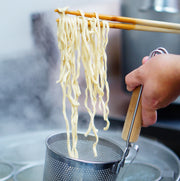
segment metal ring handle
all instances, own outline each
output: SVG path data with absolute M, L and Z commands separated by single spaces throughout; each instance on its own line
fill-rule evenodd
M 119 164 L 119 167 L 118 168 L 125 166 L 124 165 L 125 160 L 129 153 L 129 151 L 132 146 L 130 142 L 130 138 L 132 131 L 132 130 L 134 126 L 135 119 L 138 107 L 140 100 L 140 99 L 142 92 L 143 86 L 141 85 L 140 89 L 136 103 L 136 104 L 133 115 L 130 126 L 128 133 L 128 134 L 126 142 L 126 147 L 123 154 L 121 161 Z M 157 48 L 150 53 L 149 58 L 150 60 L 150 58 L 159 54 L 168 54 L 167 50 L 166 49 L 162 47 L 159 47 Z
M 165 48 L 161 47 L 158 47 L 158 48 L 154 50 L 149 54 L 149 58 L 150 58 L 159 54 L 168 54 L 168 52 Z

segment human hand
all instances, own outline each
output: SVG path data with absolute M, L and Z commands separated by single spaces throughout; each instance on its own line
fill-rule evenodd
M 125 81 L 127 86 L 127 90 L 130 91 L 134 90 L 137 86 L 142 85 L 143 85 L 142 98 L 142 116 L 143 124 L 142 126 L 146 127 L 151 125 L 155 123 L 157 119 L 157 109 L 165 107 L 168 105 L 180 95 L 180 55 L 176 55 L 170 54 L 166 55 L 164 54 L 160 54 L 162 55 L 157 55 L 149 60 L 148 61 L 148 57 L 144 57 L 142 61 L 143 65 L 136 69 L 130 73 L 125 77 Z

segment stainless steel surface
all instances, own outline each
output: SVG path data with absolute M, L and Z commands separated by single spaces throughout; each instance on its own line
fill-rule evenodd
M 161 172 L 161 181 L 174 181 L 179 181 L 180 177 L 180 161 L 178 157 L 168 148 L 160 143 L 153 140 L 141 137 L 140 137 L 137 143 L 139 145 L 140 149 L 138 154 L 135 160 L 135 162 L 145 163 L 150 165 L 160 170 Z M 128 157 L 127 156 L 126 164 L 130 163 L 132 158 L 132 154 L 130 153 Z M 126 168 L 122 168 L 122 169 L 119 175 L 118 176 L 117 181 L 122 181 L 121 176 L 121 172 Z M 118 138 L 117 134 L 118 133 L 114 134 L 113 135 L 114 140 L 117 140 Z M 129 177 L 129 175 L 125 175 L 128 177 Z M 130 172 L 127 173 L 131 174 Z M 167 176 L 166 174 L 167 172 Z
M 123 153 L 120 147 L 112 142 L 102 138 L 99 138 L 97 148 L 98 156 L 94 157 L 92 149 L 92 146 L 95 140 L 95 137 L 90 135 L 86 137 L 82 134 L 78 134 L 78 142 L 77 146 L 78 154 L 78 159 L 72 158 L 69 157 L 67 148 L 66 144 L 67 144 L 67 133 L 62 133 L 60 134 L 56 134 L 49 137 L 46 142 L 47 146 L 46 158 L 45 161 L 44 176 L 43 180 L 46 181 L 69 180 L 78 181 L 82 180 L 89 181 L 93 180 L 94 181 L 112 181 L 116 179 L 117 175 L 117 167 L 122 157 Z
M 141 62 L 143 57 L 148 55 L 150 51 L 151 51 L 156 47 L 163 47 L 167 49 L 169 53 L 176 54 L 180 54 L 180 49 L 179 45 L 180 41 L 180 35 L 151 32 L 134 31 L 130 31 L 122 30 L 122 69 L 123 77 L 128 73 L 138 67 L 143 63 Z M 130 17 L 147 19 L 161 21 L 169 22 L 180 23 L 180 12 L 178 13 L 154 12 L 156 11 L 149 9 L 146 11 L 141 11 L 140 8 L 146 1 L 142 0 L 123 0 L 122 2 L 121 11 L 121 15 L 124 16 Z
M 165 181 L 170 180 L 179 181 L 180 177 L 180 161 L 178 157 L 168 148 L 162 144 L 156 141 L 140 136 L 137 142 L 140 148 L 139 152 L 134 162 L 138 162 L 146 164 L 151 165 L 161 171 L 161 174 L 165 177 L 162 177 L 161 181 Z M 12 173 L 15 175 L 23 168 L 32 165 L 34 161 L 37 164 L 42 161 L 44 161 L 45 155 L 45 139 L 50 135 L 56 133 L 60 133 L 65 131 L 63 130 L 52 130 L 50 131 L 44 131 L 32 132 L 24 134 L 14 135 L 6 137 L 0 137 L 0 144 L 1 145 L 0 152 L 0 160 L 5 161 L 2 156 L 4 153 L 4 148 L 7 147 L 13 143 L 19 142 L 21 140 L 26 146 L 26 142 L 29 142 L 33 140 L 40 139 L 44 142 L 43 149 L 42 149 L 34 142 L 33 148 L 42 150 L 36 152 L 34 158 L 37 158 L 31 160 L 27 158 L 29 154 L 26 154 L 23 161 L 23 157 L 19 157 L 19 163 L 12 163 L 16 170 Z M 118 145 L 119 147 L 124 148 L 126 147 L 124 140 L 121 139 L 121 130 L 116 127 L 116 130 L 110 131 L 105 132 L 99 131 L 99 136 L 110 139 Z M 16 157 L 16 152 L 13 152 L 13 149 L 6 150 L 8 155 L 11 155 L 11 158 Z M 128 164 L 134 155 L 134 153 L 130 152 L 124 165 Z M 25 154 L 22 152 L 28 152 L 28 149 L 24 149 L 21 153 L 23 155 Z M 118 176 L 117 181 L 123 181 L 119 179 L 121 172 Z M 25 163 L 26 159 L 26 164 L 24 165 L 21 163 Z M 27 180 L 25 177 L 23 181 Z M 40 175 L 43 172 L 42 169 Z M 97 121 L 100 122 L 100 120 Z M 18 160 L 15 161 L 18 162 Z M 118 121 L 117 124 L 118 126 Z M 128 176 L 130 175 L 125 175 Z
M 161 180 L 162 176 L 162 174 L 160 170 L 153 165 L 152 165 L 145 163 L 140 162 L 136 162 L 130 165 L 128 164 L 127 163 L 123 169 L 127 169 L 126 170 L 123 176 L 119 177 L 119 181 L 121 178 L 121 181 L 157 181 Z M 129 174 L 130 173 L 132 174 Z
M 6 162 L 0 162 L 0 181 L 5 181 L 9 179 L 13 176 L 14 169 L 13 165 Z
M 149 56 L 149 59 L 153 57 L 154 56 L 158 55 L 159 54 L 168 54 L 168 52 L 165 48 L 161 47 L 158 47 L 158 48 L 152 51 Z
M 16 172 L 13 178 L 14 180 L 15 181 L 42 181 L 43 179 L 43 170 L 44 168 L 42 163 L 37 163 L 29 165 L 23 167 Z
M 173 13 L 178 13 L 180 10 L 180 4 L 179 0 L 146 0 L 142 1 L 142 3 L 140 7 L 140 10 L 145 11 L 152 10 L 156 12 L 160 12 Z
M 162 12 L 173 13 L 178 13 L 179 11 L 179 0 L 155 0 L 154 3 L 154 10 L 158 12 Z
M 13 164 L 22 165 L 22 166 L 25 165 L 30 164 L 44 160 L 45 154 L 44 152 L 45 148 L 44 141 L 45 143 L 45 138 L 43 138 L 44 134 L 44 133 L 39 132 L 39 134 L 35 133 L 31 133 L 31 139 L 29 134 L 22 134 L 25 136 L 19 135 L 6 137 L 5 139 L 1 139 L 1 141 L 0 141 L 3 146 L 0 149 L 0 159 Z

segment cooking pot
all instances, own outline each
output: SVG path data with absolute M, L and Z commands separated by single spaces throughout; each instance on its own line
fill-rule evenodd
M 13 173 L 15 175 L 19 174 L 23 175 L 29 171 L 30 171 L 30 165 L 37 164 L 40 162 L 44 162 L 46 149 L 45 144 L 45 139 L 50 135 L 58 133 L 58 134 L 63 132 L 66 130 L 51 130 L 47 131 L 40 131 L 34 132 L 24 133 L 17 135 L 9 136 L 0 138 L 0 146 L 1 144 L 0 153 L 0 160 L 6 161 L 16 167 Z M 161 181 L 172 180 L 178 181 L 180 177 L 180 164 L 179 159 L 176 154 L 174 154 L 172 150 L 160 143 L 154 140 L 146 138 L 140 136 L 137 142 L 140 148 L 137 156 L 135 160 L 134 164 L 142 164 L 146 165 L 150 170 L 151 166 L 156 169 L 157 167 L 156 171 L 160 170 L 161 174 Z M 99 131 L 99 136 L 111 140 L 121 148 L 123 151 L 126 145 L 124 141 L 121 137 L 121 133 L 123 120 L 117 120 L 110 118 L 111 126 L 109 131 L 105 132 L 100 129 L 104 123 L 103 117 L 99 116 L 95 116 L 95 123 Z M 87 114 L 81 114 L 79 119 L 80 127 L 81 132 L 85 132 L 86 128 L 85 121 L 87 118 Z M 125 167 L 129 163 L 132 158 L 133 153 L 126 158 Z M 32 151 L 28 152 L 30 147 L 34 149 L 34 157 L 32 154 L 29 158 L 29 153 L 30 155 Z M 117 181 L 121 180 L 118 174 Z M 16 146 L 16 151 L 14 153 L 14 149 Z M 41 172 L 41 177 L 43 174 Z M 43 172 L 43 169 L 40 171 Z M 124 174 L 127 176 L 127 173 Z M 26 180 L 26 178 L 23 179 Z

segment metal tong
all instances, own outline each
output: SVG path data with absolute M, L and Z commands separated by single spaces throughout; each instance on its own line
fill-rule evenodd
M 130 102 L 127 114 L 123 128 L 122 134 L 122 138 L 126 141 L 126 147 L 123 154 L 121 161 L 120 161 L 118 170 L 119 172 L 120 167 L 123 167 L 125 162 L 125 160 L 128 155 L 131 148 L 132 148 L 136 151 L 136 155 L 137 153 L 139 150 L 139 146 L 132 143 L 136 142 L 139 136 L 141 128 L 142 123 L 141 108 L 141 96 L 143 87 L 142 85 L 138 87 L 133 91 L 133 93 Z M 150 58 L 159 54 L 168 54 L 167 50 L 165 48 L 161 47 L 159 47 L 151 52 L 149 56 L 149 59 L 152 59 Z M 131 162 L 135 159 L 136 156 L 134 158 Z

